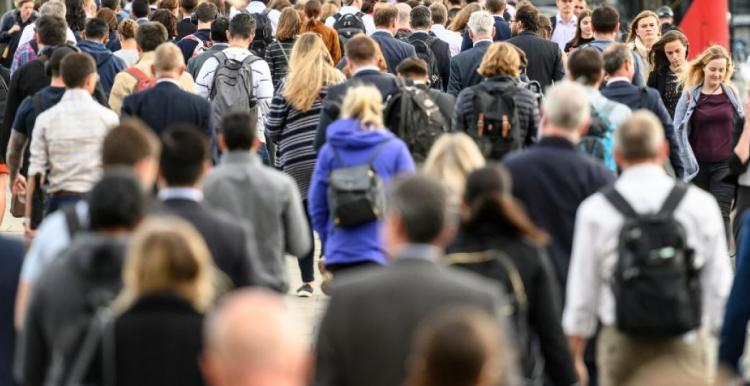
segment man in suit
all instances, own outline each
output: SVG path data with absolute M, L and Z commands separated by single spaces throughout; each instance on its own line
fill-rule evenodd
M 313 385 L 364 386 L 387 386 L 403 384 L 405 367 L 415 333 L 420 323 L 440 310 L 453 305 L 475 306 L 495 316 L 501 303 L 500 290 L 477 276 L 439 265 L 438 261 L 449 238 L 450 215 L 447 209 L 448 199 L 445 189 L 440 182 L 427 176 L 416 175 L 396 182 L 392 185 L 389 197 L 389 208 L 384 220 L 383 242 L 385 248 L 395 260 L 386 268 L 361 269 L 335 280 L 329 305 L 320 325 L 315 356 L 317 360 Z
M 608 77 L 606 85 L 601 92 L 604 97 L 628 106 L 632 110 L 645 109 L 650 111 L 658 117 L 663 127 L 665 136 L 670 146 L 670 162 L 676 176 L 681 177 L 684 173 L 683 165 L 679 156 L 680 150 L 672 120 L 657 90 L 644 86 L 638 87 L 632 84 L 635 73 L 634 61 L 631 49 L 626 44 L 616 43 L 609 46 L 604 53 L 604 67 Z
M 558 45 L 537 35 L 539 12 L 532 4 L 527 4 L 517 9 L 515 17 L 511 22 L 511 27 L 514 37 L 507 41 L 513 44 L 520 48 L 526 54 L 528 61 L 526 72 L 529 79 L 539 82 L 544 90 L 554 82 L 562 80 L 565 74 L 563 66 L 562 53 Z
M 348 40 L 345 47 L 346 66 L 351 74 L 352 78 L 340 84 L 330 87 L 324 100 L 317 129 L 314 149 L 318 150 L 326 143 L 326 134 L 328 125 L 339 118 L 341 103 L 348 89 L 353 86 L 362 84 L 375 86 L 380 90 L 384 101 L 390 96 L 399 91 L 395 76 L 381 72 L 377 66 L 378 60 L 376 56 L 376 43 L 374 39 L 364 35 L 358 35 Z M 386 124 L 392 131 L 397 132 L 390 122 L 398 122 L 396 118 L 387 117 Z
M 416 47 L 420 44 L 419 42 L 424 42 L 431 51 L 436 63 L 440 82 L 439 88 L 445 91 L 449 80 L 451 55 L 449 44 L 430 34 L 430 30 L 432 22 L 429 8 L 422 6 L 417 6 L 411 10 L 410 19 L 412 33 L 408 39 L 409 43 Z
M 494 20 L 493 16 L 489 12 L 483 11 L 473 12 L 468 23 L 468 32 L 473 42 L 474 47 L 455 56 L 451 59 L 450 70 L 450 77 L 447 90 L 449 94 L 456 96 L 463 89 L 480 83 L 484 79 L 478 74 L 477 70 L 486 51 L 493 41 L 492 39 L 495 33 Z
M 495 21 L 495 34 L 493 38 L 495 42 L 500 41 L 504 41 L 511 38 L 512 35 L 509 23 L 505 20 L 504 16 L 506 5 L 506 0 L 486 0 L 485 5 L 485 9 L 492 14 Z M 461 47 L 461 51 L 466 51 L 472 47 L 472 41 L 467 31 L 464 33 Z
M 403 59 L 416 55 L 414 47 L 409 44 L 395 38 L 397 27 L 398 10 L 395 5 L 387 4 L 381 4 L 375 9 L 374 20 L 376 30 L 371 36 L 379 45 L 385 59 L 389 73 L 396 74 L 396 67 Z
M 244 227 L 252 224 L 240 223 L 224 212 L 210 208 L 202 203 L 203 195 L 198 186 L 210 167 L 208 141 L 190 126 L 182 124 L 171 127 L 162 136 L 162 149 L 160 163 L 160 185 L 164 186 L 157 194 L 165 212 L 178 216 L 193 225 L 203 238 L 217 266 L 231 281 L 233 286 L 238 287 L 256 284 L 255 273 L 251 259 L 259 257 L 254 240 L 247 239 Z
M 156 49 L 154 62 L 152 68 L 157 79 L 155 87 L 126 97 L 123 102 L 122 111 L 122 116 L 131 116 L 139 118 L 149 125 L 157 134 L 161 134 L 168 126 L 178 123 L 188 124 L 197 128 L 209 138 L 214 138 L 214 129 L 211 117 L 211 106 L 209 102 L 200 96 L 181 90 L 178 81 L 184 72 L 185 67 L 179 48 L 170 42 L 161 45 Z
M 428 69 L 426 64 L 422 59 L 414 58 L 407 58 L 397 67 L 398 75 L 403 78 L 410 79 L 417 88 L 428 93 L 430 97 L 437 106 L 448 123 L 450 124 L 455 106 L 456 102 L 456 97 L 436 89 L 429 87 Z

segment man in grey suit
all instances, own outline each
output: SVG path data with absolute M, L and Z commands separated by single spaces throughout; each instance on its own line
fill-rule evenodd
M 316 349 L 316 364 L 313 386 L 390 386 L 403 384 L 405 366 L 415 332 L 420 322 L 443 308 L 454 305 L 475 306 L 496 316 L 500 303 L 500 289 L 485 283 L 480 277 L 436 264 L 450 238 L 450 216 L 447 210 L 447 195 L 442 185 L 431 177 L 417 175 L 393 183 L 388 200 L 388 209 L 384 221 L 383 241 L 385 250 L 394 258 L 391 266 L 384 268 L 364 269 L 336 279 L 333 285 L 330 303 L 321 323 Z

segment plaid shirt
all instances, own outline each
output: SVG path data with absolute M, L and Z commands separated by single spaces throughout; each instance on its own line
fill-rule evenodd
M 17 48 L 11 66 L 10 71 L 11 75 L 18 69 L 24 65 L 36 59 L 38 56 L 37 52 L 34 50 L 30 42 L 28 42 Z
M 30 148 L 31 155 L 28 175 L 46 174 L 49 182 L 49 192 L 53 193 L 61 190 L 83 193 L 88 192 L 101 175 L 101 148 L 103 140 L 108 130 L 118 124 L 119 118 L 115 113 L 96 102 L 88 92 L 82 89 L 68 89 L 59 103 L 38 116 L 33 132 Z

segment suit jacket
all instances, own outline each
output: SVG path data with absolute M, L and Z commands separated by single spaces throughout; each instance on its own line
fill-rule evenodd
M 315 143 L 315 149 L 318 150 L 326 143 L 326 133 L 328 125 L 339 118 L 341 103 L 348 89 L 356 85 L 372 85 L 380 90 L 384 101 L 391 95 L 397 93 L 399 90 L 394 76 L 375 70 L 368 70 L 359 71 L 350 79 L 344 82 L 329 88 L 326 98 L 324 99 L 316 134 Z M 395 120 L 387 119 L 385 125 L 393 130 L 392 125 L 389 125 L 389 121 L 398 122 Z
M 384 31 L 378 31 L 370 35 L 379 45 L 386 61 L 389 73 L 396 75 L 396 67 L 400 64 L 402 60 L 408 57 L 415 57 L 416 53 L 414 47 L 409 44 L 397 39 L 389 33 Z
M 16 331 L 14 327 L 15 303 L 16 294 L 24 253 L 23 243 L 19 240 L 4 237 L 0 235 L 0 250 L 2 250 L 3 257 L 0 262 L 0 385 L 14 385 L 13 374 L 14 351 L 16 339 Z
M 548 87 L 554 82 L 562 80 L 565 74 L 563 66 L 561 50 L 557 44 L 548 40 L 543 39 L 533 32 L 524 31 L 518 35 L 506 41 L 512 43 L 525 52 L 528 62 L 526 70 L 528 77 L 532 80 L 538 81 L 545 90 Z
M 390 386 L 403 384 L 407 359 L 410 352 L 414 335 L 421 323 L 436 312 L 448 306 L 475 306 L 493 315 L 500 304 L 500 290 L 481 277 L 441 266 L 424 258 L 404 255 L 387 268 L 375 268 L 343 275 L 334 286 L 328 308 L 321 322 L 316 349 L 316 365 L 313 386 Z
M 642 88 L 625 81 L 616 81 L 618 82 L 608 83 L 605 88 L 601 91 L 602 95 L 609 99 L 626 105 L 634 111 L 640 109 L 645 109 L 650 111 L 658 117 L 661 123 L 670 147 L 670 161 L 678 177 L 684 175 L 684 164 L 679 156 L 680 152 L 679 144 L 672 119 L 664 104 L 658 91 L 652 88 L 645 87 L 646 91 L 646 105 L 642 106 Z
M 451 59 L 450 70 L 450 77 L 447 92 L 452 95 L 457 96 L 462 89 L 478 84 L 484 79 L 477 71 L 484 55 L 491 43 L 488 41 L 480 41 L 472 48 L 455 56 Z
M 214 129 L 212 119 L 210 103 L 200 96 L 181 90 L 179 86 L 169 81 L 160 82 L 154 87 L 139 93 L 132 94 L 124 99 L 121 112 L 123 116 L 131 116 L 138 117 L 150 126 L 157 134 L 161 134 L 168 126 L 178 123 L 190 124 L 198 128 L 210 138 L 213 137 Z
M 496 42 L 504 41 L 508 39 L 512 36 L 510 27 L 507 21 L 503 17 L 497 16 L 493 16 L 495 20 L 495 34 L 492 40 Z M 468 28 L 464 31 L 461 49 L 462 52 L 472 48 L 473 44 L 468 32 Z
M 248 247 L 253 247 L 248 245 L 246 234 L 242 226 L 229 216 L 221 212 L 209 208 L 203 204 L 192 200 L 175 198 L 164 200 L 162 210 L 182 218 L 193 225 L 203 238 L 212 256 L 217 267 L 228 276 L 236 287 L 248 286 L 255 284 L 255 273 L 251 267 L 251 258 L 257 258 L 257 256 L 249 256 Z
M 449 82 L 450 72 L 450 65 L 451 57 L 449 44 L 426 32 L 418 31 L 411 34 L 410 39 L 424 41 L 426 41 L 433 36 L 434 40 L 430 47 L 432 49 L 439 72 L 442 85 L 442 90 L 445 91 Z

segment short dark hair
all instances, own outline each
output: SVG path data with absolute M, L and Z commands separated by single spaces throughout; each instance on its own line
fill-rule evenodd
M 583 82 L 586 85 L 594 85 L 600 78 L 602 69 L 604 68 L 604 63 L 602 55 L 598 50 L 590 47 L 586 47 L 574 51 L 569 58 L 568 63 L 568 69 L 571 75 L 574 80 Z
M 63 45 L 56 48 L 55 49 L 50 56 L 45 65 L 45 69 L 47 73 L 50 77 L 55 76 L 60 76 L 61 72 L 61 63 L 64 58 L 73 53 L 80 52 L 73 47 L 67 45 Z
M 143 189 L 131 171 L 121 169 L 106 171 L 101 180 L 95 184 L 89 194 L 88 200 L 90 229 L 96 231 L 115 229 L 120 228 L 133 229 L 145 214 L 146 200 Z
M 167 32 L 168 38 L 174 38 L 177 34 L 177 19 L 171 11 L 167 9 L 158 9 L 149 16 L 149 20 L 160 24 L 164 26 Z
M 633 61 L 633 53 L 627 45 L 623 43 L 614 43 L 606 49 L 603 55 L 603 59 L 605 72 L 609 75 L 613 74 L 623 67 L 626 62 Z
M 538 10 L 532 5 L 527 3 L 517 9 L 515 17 L 516 21 L 521 23 L 523 25 L 523 29 L 527 31 L 534 32 L 538 31 Z
M 486 10 L 492 14 L 497 14 L 503 9 L 505 5 L 505 1 L 503 0 L 486 0 L 485 5 Z
M 205 163 L 209 158 L 209 143 L 203 134 L 196 128 L 190 125 L 182 124 L 177 124 L 168 128 L 161 137 L 162 141 L 162 150 L 160 160 L 161 175 L 169 186 L 193 186 L 201 176 Z
M 101 0 L 101 7 L 103 8 L 107 8 L 112 10 L 116 10 L 119 4 L 119 0 Z
M 153 51 L 161 44 L 167 41 L 168 37 L 167 30 L 161 23 L 153 22 L 147 22 L 140 25 L 137 29 L 135 38 L 138 45 L 143 52 L 148 52 Z
M 92 18 L 87 21 L 85 27 L 84 31 L 87 39 L 99 39 L 103 38 L 109 34 L 109 26 L 104 20 L 96 18 Z
M 398 10 L 393 4 L 384 3 L 375 7 L 374 15 L 373 17 L 375 26 L 381 27 L 382 26 L 390 26 L 395 22 L 398 17 Z
M 397 180 L 390 187 L 388 202 L 389 210 L 397 213 L 401 220 L 406 238 L 409 242 L 420 243 L 429 243 L 435 240 L 441 233 L 447 224 L 449 217 L 447 211 L 448 198 L 446 190 L 440 181 L 425 175 L 415 175 Z
M 431 22 L 431 13 L 429 8 L 420 5 L 412 9 L 410 13 L 410 24 L 412 28 L 428 28 Z
M 47 15 L 45 16 L 41 16 L 36 22 L 36 27 L 35 27 L 38 37 L 39 42 L 51 46 L 56 46 L 64 44 L 66 42 L 67 28 L 67 23 L 63 18 L 55 16 Z
M 208 23 L 212 21 L 217 18 L 218 11 L 217 7 L 213 3 L 207 2 L 203 2 L 198 5 L 195 10 L 195 14 L 199 22 Z
M 198 4 L 198 0 L 180 0 L 179 4 L 182 9 L 188 12 L 193 12 L 193 11 Z
M 345 55 L 347 59 L 355 63 L 372 62 L 376 57 L 376 42 L 368 36 L 363 34 L 358 34 L 346 41 L 345 48 Z
M 222 120 L 222 124 L 219 131 L 223 136 L 224 142 L 229 150 L 247 150 L 251 149 L 253 143 L 256 138 L 256 132 L 257 118 L 246 112 L 233 112 L 225 115 Z
M 424 77 L 424 76 L 428 75 L 428 71 L 427 64 L 423 59 L 412 57 L 410 57 L 405 59 L 397 66 L 396 70 L 399 75 L 402 75 L 407 77 L 412 76 Z
M 62 78 L 66 88 L 82 88 L 90 75 L 97 72 L 96 64 L 92 57 L 88 54 L 82 53 L 74 53 L 65 57 L 62 61 L 60 66 Z
M 617 30 L 620 19 L 620 15 L 616 8 L 605 4 L 594 9 L 591 18 L 592 27 L 595 32 L 604 33 L 609 33 L 614 32 Z
M 126 118 L 120 124 L 109 131 L 103 140 L 102 149 L 102 162 L 104 168 L 109 168 L 115 166 L 123 166 L 132 167 L 138 162 L 147 158 L 151 158 L 158 159 L 161 149 L 161 145 L 158 138 L 151 129 L 146 126 L 139 118 Z
M 227 42 L 227 37 L 226 32 L 229 28 L 229 19 L 225 17 L 220 16 L 211 23 L 210 34 L 210 39 L 214 42 L 219 42 L 223 43 Z
M 133 0 L 131 7 L 133 15 L 137 18 L 142 18 L 148 16 L 150 12 L 150 6 L 148 0 Z
M 255 33 L 256 27 L 256 22 L 254 17 L 248 14 L 239 14 L 230 19 L 229 31 L 232 37 L 246 39 L 250 37 Z

